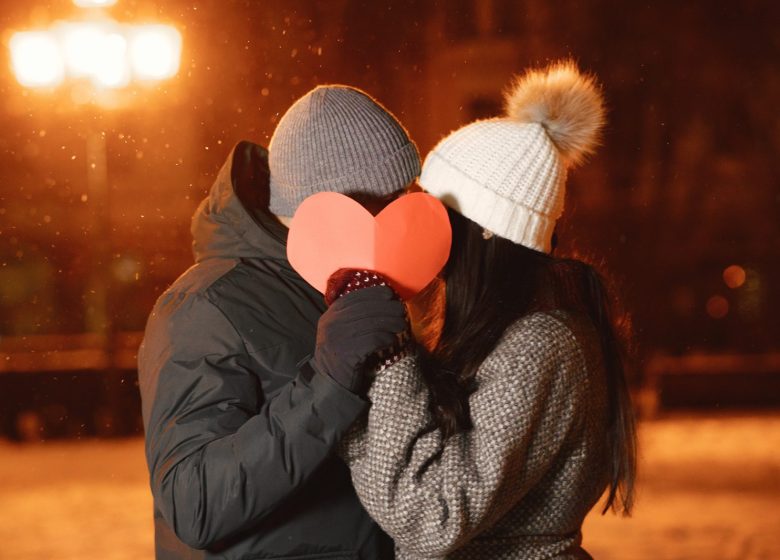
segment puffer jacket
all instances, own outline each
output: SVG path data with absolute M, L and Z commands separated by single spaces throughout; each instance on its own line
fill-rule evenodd
M 146 451 L 153 499 L 157 559 L 316 559 L 345 560 L 393 558 L 392 543 L 366 513 L 355 494 L 346 465 L 333 453 L 335 446 L 368 403 L 325 376 L 315 375 L 300 366 L 314 350 L 317 321 L 324 309 L 323 297 L 294 272 L 286 258 L 286 229 L 267 213 L 245 210 L 268 202 L 267 152 L 259 146 L 244 141 L 235 147 L 193 220 L 195 263 L 159 298 L 149 318 L 139 357 L 139 377 L 146 434 Z

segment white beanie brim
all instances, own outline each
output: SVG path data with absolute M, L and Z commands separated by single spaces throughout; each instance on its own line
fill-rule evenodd
M 510 241 L 541 252 L 549 253 L 551 249 L 551 240 L 556 221 L 553 217 L 541 214 L 513 200 L 508 199 L 487 188 L 439 155 L 435 150 L 428 154 L 418 183 L 427 191 L 452 209 L 491 232 Z

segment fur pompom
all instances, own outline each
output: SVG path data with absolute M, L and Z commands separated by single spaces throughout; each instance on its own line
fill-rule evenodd
M 605 118 L 604 103 L 600 88 L 593 77 L 581 73 L 573 61 L 562 61 L 541 70 L 531 70 L 515 79 L 505 96 L 507 116 L 522 122 L 542 124 L 567 166 L 577 165 L 596 150 Z

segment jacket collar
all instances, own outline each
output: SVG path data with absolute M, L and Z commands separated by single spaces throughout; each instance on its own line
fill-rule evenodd
M 192 219 L 193 251 L 196 263 L 211 258 L 269 258 L 287 261 L 286 250 L 287 228 L 268 212 L 269 184 L 268 152 L 264 147 L 243 140 L 235 146 L 227 160 L 220 170 L 208 196 L 201 202 Z

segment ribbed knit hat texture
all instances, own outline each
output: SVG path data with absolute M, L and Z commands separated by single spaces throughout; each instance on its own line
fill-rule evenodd
M 281 216 L 292 216 L 300 203 L 310 195 L 323 191 L 370 194 L 382 197 L 401 190 L 420 174 L 420 158 L 416 147 L 403 127 L 391 113 L 365 92 L 348 86 L 329 85 L 316 87 L 294 103 L 279 122 L 269 145 L 270 191 L 269 211 Z
M 561 62 L 542 70 L 531 71 L 516 79 L 506 97 L 507 117 L 476 121 L 453 132 L 442 140 L 426 157 L 419 182 L 423 188 L 463 215 L 492 233 L 538 251 L 549 252 L 556 221 L 563 212 L 567 169 L 578 164 L 595 149 L 604 120 L 603 98 L 593 78 L 580 73 L 572 62 Z

